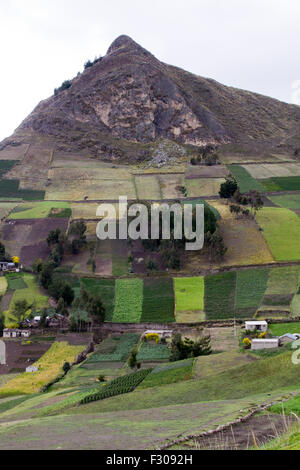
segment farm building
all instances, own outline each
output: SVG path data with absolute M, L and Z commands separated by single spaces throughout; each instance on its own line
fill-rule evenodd
M 10 262 L 2 261 L 0 261 L 0 272 L 11 271 L 16 271 L 16 267 L 14 263 Z
M 253 331 L 258 330 L 256 331 L 266 332 L 268 328 L 268 324 L 267 322 L 263 320 L 264 321 L 246 321 L 245 324 L 245 329 L 249 331 Z
M 31 372 L 29 373 L 38 372 L 39 368 L 36 366 L 31 365 L 33 366 L 29 366 L 26 368 L 26 372 Z
M 279 342 L 281 345 L 284 344 L 290 343 L 296 341 L 300 338 L 300 334 L 292 334 L 288 333 L 279 337 Z
M 23 337 L 27 338 L 30 337 L 31 333 L 29 330 L 12 329 L 6 328 L 3 331 L 3 337 L 6 338 L 18 338 Z
M 278 348 L 279 346 L 279 338 L 275 338 L 267 339 L 263 338 L 265 339 L 253 339 L 251 345 L 251 349 L 254 350 L 271 349 Z

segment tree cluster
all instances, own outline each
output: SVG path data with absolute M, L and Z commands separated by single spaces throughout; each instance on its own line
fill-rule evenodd
M 175 333 L 172 338 L 171 349 L 170 361 L 172 362 L 182 360 L 187 358 L 191 358 L 211 354 L 212 351 L 210 342 L 211 342 L 210 336 L 202 336 L 199 340 L 194 341 L 185 337 L 183 340 L 180 333 Z

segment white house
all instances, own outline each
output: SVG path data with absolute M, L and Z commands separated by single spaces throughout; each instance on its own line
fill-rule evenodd
M 279 338 L 273 338 L 269 339 L 263 338 L 265 339 L 253 339 L 251 345 L 251 350 L 274 349 L 279 347 Z
M 3 331 L 3 337 L 6 338 L 18 338 L 23 337 L 27 338 L 30 337 L 31 333 L 29 330 L 14 329 L 6 328 Z
M 256 320 L 258 321 L 246 321 L 245 324 L 245 329 L 249 331 L 253 331 L 258 330 L 256 331 L 266 332 L 268 328 L 268 324 L 265 320 L 261 321 Z
M 37 372 L 39 370 L 38 366 L 36 366 L 30 365 L 32 366 L 28 366 L 26 369 L 26 372 L 31 372 L 29 373 Z

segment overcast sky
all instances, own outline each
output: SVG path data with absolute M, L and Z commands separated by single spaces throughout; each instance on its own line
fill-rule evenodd
M 51 95 L 54 88 L 60 85 L 65 79 L 72 78 L 82 69 L 85 61 L 99 55 L 104 55 L 112 41 L 121 34 L 127 34 L 161 60 L 200 75 L 213 78 L 222 83 L 268 95 L 284 101 L 300 104 L 300 63 L 299 59 L 300 43 L 299 25 L 300 21 L 300 0 L 108 0 L 0 0 L 0 140 L 10 135 L 13 131 L 41 100 Z

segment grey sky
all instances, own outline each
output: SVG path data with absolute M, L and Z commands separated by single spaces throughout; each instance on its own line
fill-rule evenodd
M 258 92 L 289 102 L 300 103 L 300 65 L 299 61 L 300 39 L 299 29 L 300 19 L 300 0 L 92 0 L 0 0 L 0 140 L 9 135 L 32 110 L 38 102 L 52 94 L 54 88 L 83 69 L 83 63 L 97 55 L 104 55 L 111 42 L 119 35 L 126 34 L 151 52 L 160 60 L 183 68 L 199 75 L 213 78 L 222 83 Z

